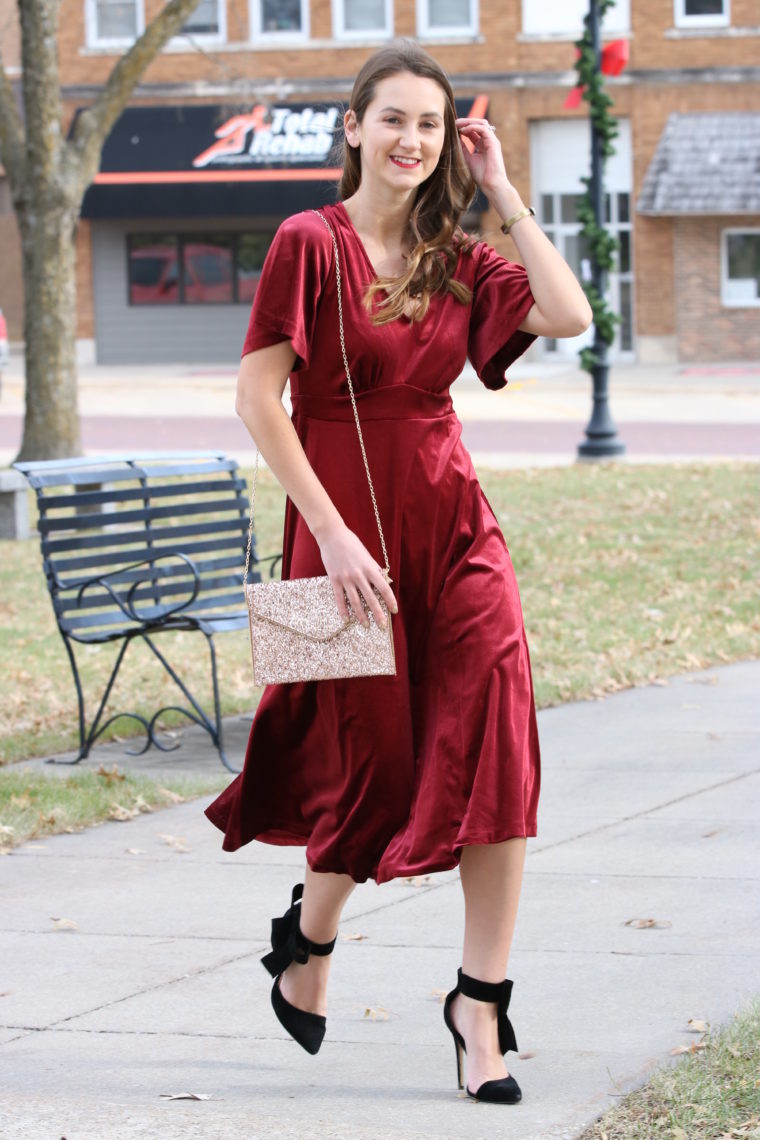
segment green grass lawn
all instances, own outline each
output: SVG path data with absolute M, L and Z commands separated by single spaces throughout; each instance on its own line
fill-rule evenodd
M 692 1053 L 678 1064 L 661 1070 L 642 1088 L 627 1096 L 597 1123 L 583 1133 L 577 1140 L 758 1140 L 760 1136 L 760 1003 L 755 1003 L 739 1014 L 729 1026 L 715 1035 L 709 1032 L 694 1041 Z
M 760 655 L 760 615 L 757 607 L 760 467 L 727 464 L 691 466 L 580 465 L 558 469 L 480 473 L 484 490 L 500 520 L 517 570 L 532 653 L 538 706 L 596 696 L 683 671 Z M 0 730 L 0 764 L 67 750 L 76 745 L 76 705 L 71 675 L 42 574 L 38 540 L 0 543 L 0 639 L 4 697 Z M 110 707 L 149 712 L 176 700 L 173 685 L 146 649 L 131 647 Z M 252 710 L 260 695 L 252 684 L 247 631 L 217 637 L 224 713 Z M 204 638 L 182 632 L 163 636 L 160 643 L 189 679 L 191 689 L 210 703 L 209 671 Z M 284 497 L 266 471 L 261 475 L 257 509 L 258 550 L 261 556 L 280 550 Z M 115 648 L 91 646 L 79 649 L 85 686 L 92 702 Z M 133 723 L 123 719 L 103 740 L 133 733 Z

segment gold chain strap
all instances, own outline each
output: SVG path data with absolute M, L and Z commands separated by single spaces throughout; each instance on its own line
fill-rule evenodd
M 375 493 L 365 448 L 346 350 L 344 333 L 340 263 L 336 238 L 333 230 L 326 218 L 319 210 L 313 210 L 329 231 L 332 241 L 335 259 L 340 341 L 342 356 L 363 459 L 385 563 L 384 571 L 386 578 L 390 579 L 390 566 Z M 245 589 L 249 570 L 254 522 L 254 509 L 259 460 L 259 451 L 257 447 L 251 495 L 250 518 L 243 585 Z

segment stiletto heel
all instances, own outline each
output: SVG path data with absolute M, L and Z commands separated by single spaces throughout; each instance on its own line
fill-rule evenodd
M 300 928 L 300 905 L 303 892 L 303 884 L 298 884 L 292 889 L 291 906 L 282 917 L 273 919 L 271 936 L 272 950 L 260 960 L 274 979 L 271 996 L 272 1007 L 279 1021 L 289 1034 L 310 1054 L 315 1055 L 320 1049 L 326 1030 L 326 1017 L 299 1009 L 287 1001 L 280 989 L 280 977 L 291 963 L 305 964 L 311 955 L 326 956 L 332 953 L 337 937 L 328 943 L 320 944 L 312 942 L 305 937 Z
M 463 1047 L 459 1040 L 455 1039 L 455 1047 L 457 1067 L 457 1075 L 458 1087 L 460 1090 L 464 1088 L 463 1077 L 463 1066 L 462 1062 L 463 1054 Z
M 466 1053 L 466 1044 L 462 1035 L 455 1027 L 451 1011 L 454 1000 L 458 994 L 480 1001 L 496 1004 L 499 1045 L 502 1055 L 511 1050 L 517 1051 L 517 1044 L 513 1028 L 507 1014 L 513 983 L 508 978 L 500 983 L 486 983 L 464 974 L 460 967 L 458 971 L 457 986 L 446 997 L 444 1007 L 444 1021 L 454 1038 L 457 1057 L 457 1073 L 459 1089 L 463 1088 L 462 1071 L 462 1053 Z M 484 1082 L 475 1093 L 466 1087 L 467 1095 L 474 1099 L 492 1103 L 518 1103 L 522 1097 L 520 1088 L 512 1075 L 503 1078 Z

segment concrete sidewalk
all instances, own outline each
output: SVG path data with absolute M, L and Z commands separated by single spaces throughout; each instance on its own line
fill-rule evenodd
M 301 874 L 302 851 L 252 844 L 232 856 L 221 852 L 219 834 L 203 819 L 200 802 L 23 847 L 0 863 L 0 1134 L 8 1140 L 161 1140 L 345 1137 L 404 1140 L 411 1137 L 545 1140 L 571 1137 L 694 1036 L 686 1031 L 690 1017 L 720 1025 L 757 992 L 760 969 L 759 899 L 760 767 L 758 703 L 760 663 L 750 661 L 539 714 L 545 775 L 538 838 L 530 842 L 525 889 L 509 973 L 516 981 L 511 1010 L 523 1056 L 508 1059 L 525 1095 L 515 1108 L 475 1104 L 457 1094 L 452 1043 L 443 1026 L 439 996 L 455 983 L 462 924 L 461 893 L 455 872 L 357 889 L 347 907 L 335 958 L 327 1038 L 319 1057 L 310 1058 L 284 1034 L 269 1008 L 269 979 L 257 961 L 267 947 L 270 916 L 282 913 Z M 217 767 L 218 761 L 203 737 L 187 731 L 181 752 L 129 762 L 147 771 Z M 232 755 L 241 754 L 247 725 L 241 719 L 230 724 Z M 112 746 L 98 750 L 89 764 L 129 761 Z M 209 1101 L 161 1100 L 161 1093 L 208 1093 Z M 56 929 L 55 919 L 71 919 L 77 929 Z
M 760 457 L 760 363 L 699 365 L 613 364 L 610 373 L 610 407 L 631 462 Z M 235 365 L 214 366 L 82 366 L 79 371 L 79 402 L 85 451 L 92 454 L 135 450 L 137 440 L 142 448 L 221 448 L 247 465 L 254 460 L 250 438 L 234 412 Z M 571 362 L 520 361 L 509 370 L 510 384 L 498 393 L 485 390 L 469 367 L 451 388 L 454 405 L 464 427 L 463 439 L 477 465 L 502 467 L 573 464 L 591 412 L 591 379 Z M 0 463 L 9 463 L 18 451 L 23 423 L 23 361 L 15 355 L 5 375 L 0 414 Z

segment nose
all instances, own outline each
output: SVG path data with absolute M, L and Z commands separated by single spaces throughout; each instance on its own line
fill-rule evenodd
M 403 129 L 401 134 L 400 141 L 401 146 L 408 150 L 417 152 L 419 149 L 419 143 L 420 135 L 417 126 L 413 124 L 406 124 Z

